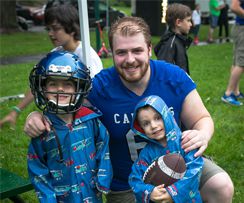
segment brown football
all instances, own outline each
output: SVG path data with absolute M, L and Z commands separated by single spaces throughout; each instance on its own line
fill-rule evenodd
M 165 187 L 171 185 L 180 179 L 183 178 L 186 170 L 186 166 L 185 162 L 183 158 L 180 154 L 176 153 L 172 154 L 168 154 L 160 157 L 151 164 L 147 169 L 144 174 L 143 179 L 145 183 L 150 184 L 156 186 L 163 184 L 165 184 Z

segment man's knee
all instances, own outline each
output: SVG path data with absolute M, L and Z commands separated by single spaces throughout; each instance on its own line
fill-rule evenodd
M 203 199 L 203 200 L 207 200 L 209 202 L 214 202 L 218 201 L 231 202 L 233 197 L 234 191 L 234 186 L 229 176 L 226 172 L 223 172 L 216 174 L 207 180 L 203 186 L 202 187 L 200 192 Z M 212 199 L 213 201 L 210 200 Z

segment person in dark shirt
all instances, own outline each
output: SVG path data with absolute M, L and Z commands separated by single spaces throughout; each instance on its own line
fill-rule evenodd
M 229 5 L 225 3 L 227 2 L 225 0 L 224 3 L 224 7 L 220 10 L 219 23 L 219 39 L 221 43 L 223 39 L 222 34 L 223 27 L 224 25 L 225 33 L 225 37 L 227 42 L 229 42 L 229 30 L 228 15 Z
M 186 50 L 188 49 L 193 39 L 187 36 L 189 32 L 192 25 L 192 20 L 191 22 L 192 15 L 192 11 L 188 6 L 181 4 L 177 3 L 169 4 L 166 14 L 166 21 L 168 28 L 161 38 L 161 39 L 154 49 L 157 59 L 166 61 L 177 65 L 190 75 L 189 66 L 187 52 Z

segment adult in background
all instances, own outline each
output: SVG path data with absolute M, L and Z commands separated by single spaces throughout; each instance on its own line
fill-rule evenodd
M 228 84 L 224 94 L 221 98 L 221 100 L 229 104 L 236 106 L 241 106 L 244 104 L 239 100 L 244 98 L 244 94 L 240 92 L 239 85 L 243 71 L 244 71 L 244 0 L 232 0 L 231 5 L 231 10 L 237 15 L 236 17 L 235 24 L 232 31 L 234 49 L 233 50 L 233 64 L 232 66 Z
M 83 61 L 82 44 L 80 39 L 79 15 L 76 8 L 72 5 L 68 3 L 63 3 L 63 4 L 58 1 L 53 1 L 53 6 L 51 0 L 47 9 L 45 10 L 44 19 L 47 31 L 51 41 L 55 47 L 52 51 L 60 51 L 64 50 L 72 52 L 78 56 L 81 61 Z M 25 97 L 21 100 L 17 106 L 12 107 L 12 111 L 3 118 L 0 122 L 0 128 L 6 123 L 10 123 L 13 129 L 15 125 L 19 115 L 34 99 L 32 94 L 30 90 L 28 90 L 25 95 Z M 90 46 L 91 67 L 90 67 L 90 75 L 92 78 L 99 72 L 103 69 L 103 66 L 101 60 L 94 49 Z
M 149 27 L 142 18 L 136 17 L 124 17 L 115 22 L 111 27 L 109 33 L 109 41 L 113 56 L 114 66 L 103 70 L 94 78 L 92 83 L 93 87 L 88 97 L 89 101 L 103 113 L 101 120 L 110 133 L 110 152 L 113 169 L 113 180 L 111 186 L 112 192 L 107 195 L 107 203 L 135 202 L 135 197 L 128 183 L 128 178 L 131 171 L 132 164 L 137 158 L 140 151 L 146 144 L 146 140 L 134 134 L 130 128 L 134 109 L 137 103 L 143 98 L 153 94 L 161 97 L 170 108 L 178 124 L 182 121 L 187 130 L 182 133 L 182 147 L 186 153 L 195 149 L 198 151 L 193 156 L 201 156 L 206 149 L 214 131 L 214 125 L 211 117 L 204 105 L 196 89 L 196 85 L 188 75 L 181 69 L 175 65 L 161 61 L 151 60 L 152 48 L 150 31 Z M 203 201 L 212 202 L 230 203 L 233 195 L 233 185 L 231 180 L 227 173 L 209 160 L 204 159 L 205 164 L 201 178 L 200 189 Z M 51 129 L 47 122 L 43 122 L 42 115 L 38 112 L 33 112 L 27 119 L 24 131 L 32 137 Z
M 219 1 L 217 0 L 210 0 L 209 3 L 210 16 L 209 19 L 210 21 L 208 37 L 208 43 L 213 43 L 214 41 L 213 36 L 215 28 L 218 26 L 218 20 L 220 15 L 220 11 L 224 6 L 224 4 L 219 5 Z
M 226 2 L 226 0 L 224 0 L 224 7 L 220 10 L 219 23 L 219 41 L 222 42 L 223 40 L 222 31 L 224 26 L 225 36 L 226 42 L 229 42 L 229 29 L 228 14 L 229 6 Z

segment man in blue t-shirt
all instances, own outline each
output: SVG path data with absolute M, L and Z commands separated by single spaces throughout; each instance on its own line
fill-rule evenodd
M 88 97 L 89 101 L 103 113 L 101 120 L 108 130 L 110 135 L 110 153 L 113 169 L 113 179 L 111 187 L 112 192 L 107 197 L 107 202 L 112 203 L 128 203 L 135 202 L 135 197 L 128 183 L 128 179 L 133 161 L 137 158 L 140 151 L 145 145 L 146 141 L 133 133 L 130 129 L 134 108 L 138 101 L 145 97 L 153 94 L 161 97 L 169 107 L 173 114 L 178 124 L 182 121 L 184 125 L 189 130 L 182 132 L 182 147 L 186 153 L 194 149 L 197 149 L 195 156 L 200 156 L 206 149 L 214 131 L 214 125 L 210 115 L 196 90 L 196 85 L 188 75 L 177 66 L 161 61 L 150 60 L 152 50 L 151 37 L 149 27 L 142 18 L 134 17 L 124 17 L 115 22 L 110 28 L 109 37 L 110 45 L 113 53 L 114 67 L 103 70 L 93 79 L 93 87 Z M 230 178 L 226 172 L 210 161 L 205 159 L 205 165 L 201 179 L 201 184 L 200 189 L 203 201 L 214 202 L 231 202 L 233 194 L 233 185 Z M 40 114 L 34 112 L 27 120 L 24 131 L 32 137 L 46 129 L 49 130 L 49 126 L 45 123 L 40 122 L 41 118 Z

